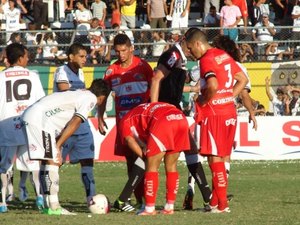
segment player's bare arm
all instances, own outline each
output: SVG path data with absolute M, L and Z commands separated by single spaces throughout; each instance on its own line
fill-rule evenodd
M 56 142 L 57 147 L 59 156 L 58 155 L 59 162 L 57 163 L 61 164 L 62 162 L 62 157 L 61 153 L 62 146 L 65 142 L 79 127 L 82 122 L 83 122 L 81 118 L 75 115 L 74 115 L 70 121 L 68 123 L 61 133 L 59 137 Z
M 125 140 L 130 149 L 137 155 L 141 158 L 144 158 L 143 150 L 142 149 L 135 139 L 131 136 L 127 136 L 126 138 L 125 136 Z
M 160 82 L 167 76 L 168 76 L 170 72 L 164 65 L 160 64 L 159 64 L 157 68 L 155 69 L 154 74 L 152 78 L 150 90 L 150 96 L 151 102 L 157 102 L 159 97 L 160 86 Z
M 234 80 L 236 80 L 236 82 L 233 88 L 233 96 L 236 97 L 237 97 L 239 93 L 243 90 L 249 81 L 246 75 L 242 72 L 239 72 L 234 75 Z
M 216 78 L 217 77 L 211 76 L 206 80 L 206 84 L 201 90 L 201 95 L 199 95 L 198 100 L 201 106 L 203 106 L 209 102 L 214 96 L 217 93 L 218 89 L 218 82 Z
M 100 103 L 98 106 L 98 129 L 101 135 L 105 135 L 106 134 L 105 127 L 107 130 L 107 126 L 105 122 L 103 117 L 105 112 L 107 100 L 107 96 L 103 101 L 101 105 Z
M 65 82 L 67 83 L 58 83 L 57 86 L 59 91 L 65 91 L 70 89 L 70 87 L 69 83 Z
M 243 89 L 240 94 L 241 98 L 242 98 L 243 104 L 248 111 L 249 113 L 249 124 L 252 120 L 253 124 L 253 127 L 252 127 L 256 132 L 257 128 L 257 121 L 256 121 L 254 108 L 252 104 L 252 100 L 247 89 Z

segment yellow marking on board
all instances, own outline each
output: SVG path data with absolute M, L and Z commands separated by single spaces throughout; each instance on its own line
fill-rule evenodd
M 50 67 L 49 70 L 48 86 L 48 94 L 54 93 L 53 92 L 53 88 L 54 74 L 57 68 L 58 67 Z

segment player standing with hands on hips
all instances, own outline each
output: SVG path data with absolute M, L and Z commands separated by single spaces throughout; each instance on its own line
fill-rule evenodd
M 228 182 L 225 167 L 225 158 L 231 154 L 236 128 L 237 117 L 234 102 L 234 97 L 238 95 L 244 88 L 249 81 L 238 65 L 225 51 L 214 48 L 209 44 L 206 36 L 202 31 L 197 28 L 190 28 L 185 34 L 185 39 L 187 43 L 187 47 L 195 58 L 199 60 L 201 79 L 201 91 L 196 103 L 197 113 L 196 122 L 201 126 L 200 147 L 200 155 L 207 156 L 212 175 L 212 197 L 210 201 L 211 213 L 230 212 L 227 197 L 227 192 Z M 234 84 L 234 79 L 237 82 Z

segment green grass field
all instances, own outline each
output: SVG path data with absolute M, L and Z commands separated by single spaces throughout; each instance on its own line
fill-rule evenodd
M 294 160 L 290 161 L 233 161 L 231 167 L 231 173 L 229 183 L 229 193 L 234 194 L 234 198 L 230 203 L 231 213 L 223 214 L 214 214 L 204 213 L 199 210 L 202 206 L 202 198 L 197 189 L 194 201 L 195 211 L 185 211 L 181 209 L 186 188 L 187 170 L 184 163 L 180 162 L 178 167 L 180 172 L 180 188 L 178 194 L 176 205 L 176 211 L 174 215 L 160 215 L 147 217 L 137 216 L 133 213 L 120 213 L 112 212 L 106 215 L 90 215 L 85 204 L 85 196 L 80 176 L 80 167 L 77 165 L 64 165 L 60 171 L 60 199 L 62 206 L 79 214 L 76 216 L 52 216 L 42 215 L 34 208 L 34 197 L 32 188 L 28 181 L 27 187 L 30 192 L 30 199 L 23 203 L 16 201 L 10 204 L 8 213 L 0 214 L 0 225 L 13 224 L 29 225 L 44 224 L 111 224 L 144 225 L 161 224 L 165 225 L 172 224 L 203 224 L 207 225 L 211 224 L 218 225 L 228 224 L 233 225 L 259 225 L 278 224 L 289 225 L 300 224 L 300 160 Z M 108 196 L 112 202 L 116 199 L 126 181 L 126 167 L 124 163 L 96 163 L 95 168 L 95 176 L 97 189 L 97 193 L 102 193 Z M 163 168 L 161 168 L 159 193 L 157 200 L 157 207 L 161 208 L 164 204 L 165 188 Z M 210 184 L 210 175 L 207 164 L 204 164 L 208 179 Z M 17 194 L 18 173 L 15 174 L 15 189 Z

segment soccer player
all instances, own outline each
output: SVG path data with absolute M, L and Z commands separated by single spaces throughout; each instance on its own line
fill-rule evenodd
M 36 72 L 31 71 L 26 68 L 28 61 L 28 49 L 23 45 L 18 43 L 14 43 L 7 46 L 5 50 L 6 54 L 6 58 L 10 67 L 0 73 L 0 85 L 2 89 L 0 93 L 0 121 L 4 120 L 8 118 L 21 115 L 25 109 L 45 95 L 39 76 Z M 0 169 L 2 185 L 2 204 L 0 207 L 0 212 L 7 212 L 6 197 L 6 190 L 10 179 L 8 176 L 13 164 L 15 154 L 17 154 L 17 169 L 21 171 L 19 176 L 21 177 L 19 186 L 20 194 L 20 200 L 26 200 L 27 194 L 25 184 L 28 171 L 33 173 L 32 177 L 37 197 L 36 203 L 39 208 L 43 208 L 43 200 L 40 192 L 39 171 L 40 167 L 38 162 L 29 160 L 27 151 L 23 143 L 19 145 L 0 141 Z M 1 131 L 5 133 L 5 129 Z
M 88 122 L 87 120 L 80 124 L 80 126 L 68 140 L 64 144 L 62 150 L 63 158 L 65 161 L 68 154 L 71 163 L 80 163 L 81 167 L 81 178 L 85 189 L 87 205 L 89 206 L 89 202 L 96 193 L 94 175 L 93 171 L 94 161 L 94 141 L 93 136 Z M 54 92 L 70 90 L 85 89 L 84 76 L 82 69 L 86 62 L 87 53 L 86 49 L 83 45 L 78 43 L 74 43 L 69 47 L 68 52 L 68 63 L 57 68 L 56 72 L 54 74 Z
M 179 185 L 179 175 L 177 171 L 177 162 L 181 151 L 188 150 L 190 147 L 188 132 L 189 128 L 188 123 L 182 111 L 178 109 L 173 105 L 161 102 L 157 102 L 153 103 L 148 103 L 137 106 L 126 114 L 121 121 L 119 130 L 122 142 L 126 144 L 135 154 L 142 158 L 146 157 L 146 168 L 144 184 L 145 200 L 145 209 L 138 212 L 138 215 L 156 215 L 155 205 L 159 181 L 158 171 L 160 164 L 163 158 L 165 164 L 166 182 L 166 203 L 161 213 L 170 215 L 174 213 L 174 205 Z
M 41 182 L 43 187 L 45 202 L 44 214 L 53 215 L 75 215 L 60 206 L 58 195 L 59 189 L 59 168 L 62 163 L 62 151 L 63 145 L 74 133 L 78 129 L 82 123 L 86 121 L 89 113 L 96 105 L 100 105 L 106 98 L 110 91 L 105 81 L 101 79 L 95 79 L 88 90 L 83 89 L 72 91 L 56 92 L 41 99 L 26 110 L 23 114 L 23 119 L 27 135 L 29 150 L 29 155 L 31 159 L 37 160 L 41 160 L 44 168 L 41 172 Z
M 186 67 L 187 59 L 185 54 L 188 54 L 185 41 L 182 40 L 162 54 L 158 61 L 152 81 L 150 93 L 151 98 L 151 102 L 166 102 L 175 105 L 179 109 L 181 109 L 180 103 L 181 101 L 185 83 L 190 82 L 191 78 Z M 194 141 L 190 133 L 191 151 L 185 151 L 186 163 L 189 171 L 194 178 L 202 194 L 205 208 L 207 207 L 211 196 L 211 191 L 207 182 L 205 174 L 201 163 L 201 159 Z M 193 209 L 192 203 L 194 192 L 191 188 L 185 197 L 184 206 L 185 209 Z M 197 87 L 188 87 L 190 92 L 196 92 L 198 91 Z
M 197 112 L 196 122 L 201 125 L 200 148 L 200 155 L 207 156 L 209 165 L 212 173 L 212 196 L 210 201 L 211 213 L 230 212 L 227 197 L 227 192 L 228 182 L 225 167 L 225 158 L 230 156 L 233 144 L 236 127 L 236 111 L 233 98 L 243 90 L 248 81 L 246 76 L 236 62 L 224 51 L 213 47 L 209 44 L 206 36 L 202 31 L 197 28 L 190 28 L 185 34 L 185 39 L 187 43 L 187 47 L 195 58 L 199 60 L 201 82 L 201 92 L 196 102 Z M 234 79 L 237 82 L 234 84 Z
M 126 34 L 119 34 L 115 36 L 113 45 L 118 59 L 115 63 L 107 68 L 104 79 L 107 80 L 111 89 L 114 93 L 115 100 L 116 120 L 117 129 L 121 118 L 131 109 L 138 105 L 149 101 L 150 85 L 153 73 L 153 70 L 147 62 L 133 55 L 134 48 L 129 38 Z M 143 190 L 143 178 L 145 165 L 143 159 L 139 157 L 131 151 L 124 145 L 122 145 L 118 135 L 117 134 L 115 149 L 115 155 L 125 156 L 127 165 L 128 180 L 117 200 L 114 203 L 114 208 L 121 211 L 131 211 L 135 210 L 128 200 L 134 189 L 135 196 L 137 200 L 137 203 L 142 204 Z M 105 123 L 103 117 L 106 105 L 106 102 L 98 107 L 99 125 L 99 130 L 101 134 L 105 135 Z

